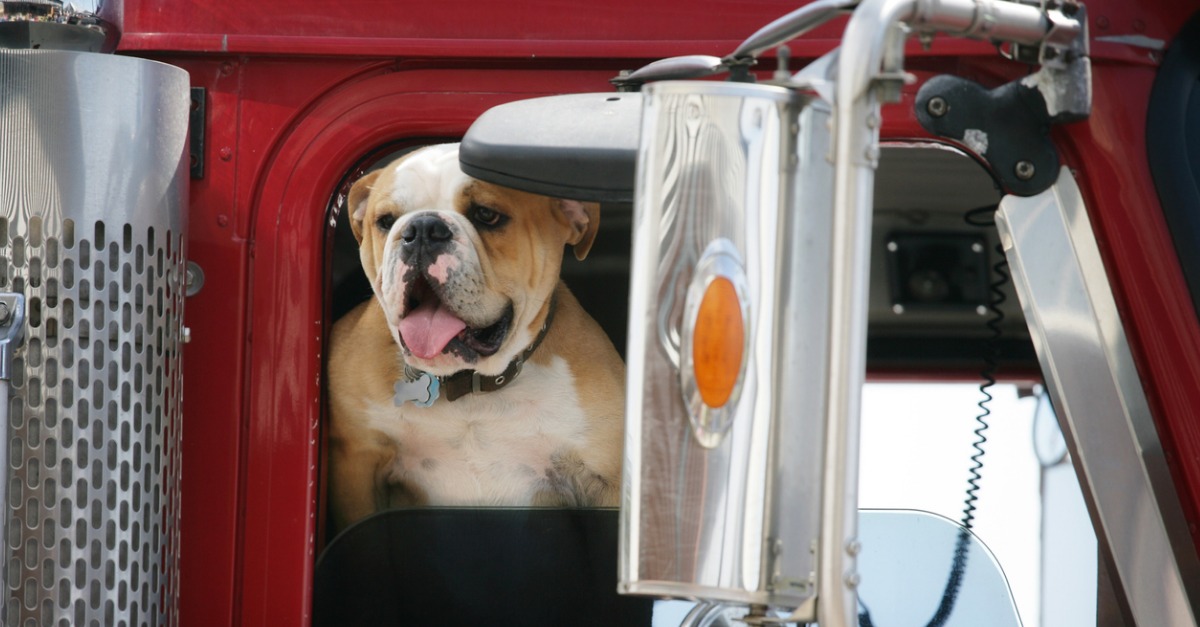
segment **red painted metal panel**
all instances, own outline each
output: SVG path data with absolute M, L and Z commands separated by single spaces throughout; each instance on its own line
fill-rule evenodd
M 261 0 L 250 5 L 232 0 L 125 0 L 123 15 L 123 47 L 128 50 L 188 50 L 208 52 L 238 52 L 312 54 L 309 46 L 316 45 L 322 54 L 364 54 L 399 55 L 410 42 L 453 42 L 453 47 L 468 48 L 496 43 L 485 56 L 637 56 L 633 51 L 646 51 L 645 42 L 676 43 L 739 42 L 767 22 L 789 12 L 802 3 L 783 0 L 701 0 L 693 3 L 628 0 L 588 3 L 565 0 L 535 0 L 515 3 L 470 1 L 407 3 L 401 5 L 385 0 L 362 0 L 333 3 L 320 0 Z M 818 37 L 840 37 L 840 28 L 831 26 L 814 35 Z M 724 45 L 716 54 L 727 53 L 733 47 Z M 304 45 L 286 44 L 289 37 Z M 376 52 L 367 52 L 366 46 L 376 46 Z M 341 43 L 349 47 L 338 53 Z
M 192 84 L 207 89 L 208 145 L 205 179 L 191 181 L 189 199 L 189 258 L 205 271 L 205 286 L 187 302 L 185 317 L 193 338 L 185 349 L 184 405 L 182 457 L 181 583 L 180 613 L 186 624 L 194 624 L 188 617 L 203 617 L 206 624 L 230 624 L 232 620 L 236 550 L 241 420 L 244 402 L 244 350 L 246 291 L 248 272 L 245 239 L 235 232 L 231 216 L 236 213 L 235 184 L 236 152 L 231 148 L 225 159 L 215 147 L 221 146 L 237 147 L 238 128 L 228 121 L 235 120 L 238 103 L 235 82 L 220 74 L 217 62 L 180 63 L 190 74 Z

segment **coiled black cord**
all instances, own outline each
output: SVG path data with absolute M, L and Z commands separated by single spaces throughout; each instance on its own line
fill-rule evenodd
M 859 627 L 874 627 L 872 620 L 871 620 L 869 608 L 859 598 L 858 603 L 861 607 L 861 610 L 858 614 Z
M 994 398 L 988 390 L 996 384 L 995 374 L 998 366 L 999 340 L 1002 334 L 1001 326 L 1006 314 L 999 308 L 1006 300 L 1006 295 L 1002 289 L 1010 279 L 1006 257 L 1001 246 L 996 245 L 997 260 L 991 268 L 996 278 L 989 285 L 990 298 L 987 307 L 990 314 L 986 324 L 990 332 L 984 348 L 984 365 L 980 373 L 983 383 L 978 387 L 983 397 L 977 404 L 981 412 L 974 418 L 978 426 L 974 431 L 975 439 L 971 447 L 976 451 L 970 458 L 969 479 L 961 522 L 962 526 L 957 538 L 951 571 L 939 607 L 926 627 L 942 627 L 953 611 L 965 571 L 969 546 L 970 535 L 969 531 L 973 526 L 985 452 L 983 446 L 987 441 L 988 418 L 992 412 L 989 405 Z M 995 205 L 970 210 L 965 216 L 966 223 L 982 227 L 994 226 Z
M 1001 326 L 1006 317 L 1001 307 L 1008 299 L 1002 288 L 1010 281 L 1006 256 L 1001 245 L 997 244 L 995 248 L 997 259 L 991 268 L 995 278 L 989 285 L 990 298 L 987 307 L 990 315 L 985 325 L 989 331 L 984 350 L 984 366 L 980 373 L 983 383 L 978 387 L 983 397 L 977 404 L 980 410 L 975 419 L 978 425 L 974 432 L 976 439 L 971 445 L 976 451 L 970 458 L 969 479 L 961 524 L 967 531 L 972 528 L 983 464 L 982 459 L 985 453 L 983 446 L 987 441 L 986 432 L 989 426 L 987 419 L 991 414 L 990 403 L 994 398 L 988 390 L 996 384 L 995 373 L 998 367 L 999 340 L 1003 334 Z M 969 225 L 984 227 L 995 226 L 994 213 L 998 207 L 988 206 L 969 211 L 964 218 Z
M 997 260 L 991 269 L 995 278 L 989 285 L 988 319 L 985 324 L 990 333 L 986 339 L 980 376 L 983 380 L 979 388 L 983 397 L 977 404 L 981 412 L 975 418 L 977 426 L 973 432 L 976 438 L 971 445 L 975 451 L 970 458 L 969 476 L 960 529 L 956 541 L 951 570 L 941 601 L 926 627 L 942 627 L 953 612 L 965 572 L 970 543 L 970 530 L 973 526 L 985 452 L 983 446 L 987 441 L 988 418 L 991 414 L 990 403 L 994 398 L 988 390 L 997 383 L 995 376 L 999 361 L 999 340 L 1002 335 L 1001 326 L 1006 317 L 1000 306 L 1008 300 L 1002 288 L 1010 281 L 1006 256 L 1001 245 L 996 245 Z M 963 217 L 968 224 L 979 227 L 993 227 L 996 204 L 969 210 Z M 858 615 L 859 627 L 873 627 L 870 611 L 859 600 L 862 609 Z

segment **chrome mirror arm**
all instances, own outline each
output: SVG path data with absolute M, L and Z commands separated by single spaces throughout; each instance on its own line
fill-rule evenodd
M 818 549 L 818 622 L 824 627 L 852 627 L 857 624 L 857 498 L 859 427 L 862 384 L 865 378 L 867 315 L 874 177 L 878 159 L 881 103 L 903 71 L 903 38 L 896 35 L 907 26 L 922 34 L 940 33 L 1040 46 L 1072 45 L 1083 31 L 1083 25 L 1058 11 L 1001 0 L 864 0 L 856 8 L 845 30 L 837 63 L 834 108 L 834 146 L 835 168 L 830 313 L 830 360 L 826 383 L 827 409 L 822 493 L 821 536 Z
M 847 14 L 858 6 L 861 0 L 818 0 L 777 19 L 760 29 L 748 38 L 726 57 L 725 60 L 756 58 L 764 52 L 798 37 L 840 15 Z

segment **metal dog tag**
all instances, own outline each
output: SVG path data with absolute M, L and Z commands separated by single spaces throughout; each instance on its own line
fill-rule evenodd
M 403 380 L 397 381 L 394 386 L 394 405 L 400 407 L 407 401 L 421 407 L 430 407 L 439 397 L 440 380 L 426 373 L 421 373 L 417 378 L 411 381 Z

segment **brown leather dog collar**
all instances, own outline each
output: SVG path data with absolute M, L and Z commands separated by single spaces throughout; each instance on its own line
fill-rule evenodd
M 503 372 L 497 375 L 482 375 L 474 370 L 463 370 L 451 375 L 435 377 L 405 364 L 404 369 L 405 376 L 408 381 L 396 384 L 396 404 L 400 405 L 407 400 L 411 400 L 422 406 L 429 406 L 440 397 L 452 402 L 470 393 L 489 392 L 499 390 L 511 383 L 521 372 L 524 364 L 534 353 L 546 337 L 556 309 L 556 299 L 552 298 L 547 316 L 534 342 L 525 350 L 514 358 Z M 429 399 L 422 402 L 412 398 L 400 398 L 401 388 L 405 383 L 418 382 L 426 378 L 435 379 L 436 383 L 428 386 Z

